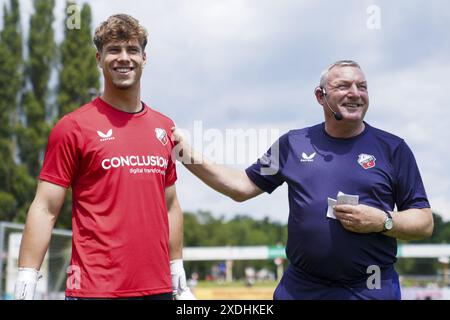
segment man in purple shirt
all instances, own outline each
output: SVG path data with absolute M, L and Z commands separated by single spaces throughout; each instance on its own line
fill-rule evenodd
M 433 217 L 418 168 L 411 150 L 401 138 L 370 126 L 363 120 L 369 105 L 369 100 L 366 79 L 359 65 L 355 61 L 343 60 L 333 64 L 322 73 L 320 84 L 315 90 L 315 95 L 324 112 L 325 122 L 311 127 L 291 131 L 281 137 L 258 161 L 243 172 L 213 163 L 191 149 L 175 129 L 174 135 L 179 142 L 178 150 L 182 150 L 183 164 L 193 173 L 212 188 L 238 201 L 244 201 L 265 192 L 270 193 L 286 181 L 289 191 L 289 206 L 288 237 L 286 252 L 290 263 L 274 293 L 274 299 L 401 299 L 398 276 L 393 267 L 396 261 L 397 239 L 414 240 L 429 237 L 433 230 Z M 359 196 L 358 205 L 343 204 L 330 207 L 336 219 L 326 217 L 329 210 L 328 198 L 336 198 L 338 192 Z M 370 283 L 374 274 L 379 278 L 377 283 Z

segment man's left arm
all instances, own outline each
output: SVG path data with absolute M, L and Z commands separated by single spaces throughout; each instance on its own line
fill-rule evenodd
M 423 209 L 409 209 L 404 211 L 396 212 L 392 212 L 393 225 L 393 229 L 383 234 L 397 238 L 403 240 L 418 240 L 430 237 L 433 234 L 434 224 L 432 212 L 430 208 L 425 208 Z
M 187 286 L 186 277 L 182 259 L 183 237 L 183 214 L 177 197 L 175 184 L 165 189 L 165 199 L 168 212 L 169 226 L 170 264 L 173 294 L 176 300 L 192 300 L 196 299 Z
M 183 235 L 183 214 L 180 206 L 178 200 L 175 185 L 166 188 L 165 193 L 166 206 L 167 206 L 169 222 L 169 232 L 170 254 L 170 261 L 175 260 L 182 259 Z
M 420 240 L 431 236 L 433 231 L 434 225 L 432 212 L 430 208 L 417 209 L 413 208 L 402 211 L 391 213 L 393 222 L 393 228 L 383 234 L 402 240 Z M 349 205 L 338 205 L 334 207 L 336 217 L 342 224 L 344 228 L 350 231 L 360 233 L 383 232 L 387 214 L 383 211 L 379 209 L 365 205 L 360 204 L 355 206 Z

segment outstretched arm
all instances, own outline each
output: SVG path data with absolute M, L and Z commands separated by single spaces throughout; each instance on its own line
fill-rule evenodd
M 237 170 L 224 165 L 220 165 L 213 162 L 194 150 L 183 138 L 179 130 L 174 128 L 173 133 L 175 141 L 179 143 L 173 148 L 178 160 L 181 161 L 186 168 L 206 184 L 215 190 L 231 198 L 236 201 L 241 202 L 246 201 L 264 192 L 252 182 L 244 171 Z

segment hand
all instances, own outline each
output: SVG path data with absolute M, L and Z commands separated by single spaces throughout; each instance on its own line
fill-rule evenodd
M 383 231 L 384 227 L 384 223 L 386 216 L 385 212 L 376 208 L 361 204 L 357 205 L 337 205 L 333 207 L 335 214 L 336 218 L 340 221 L 343 227 L 347 230 L 358 233 L 364 233 L 379 232 Z
M 19 268 L 18 275 L 15 286 L 14 297 L 15 300 L 33 300 L 34 298 L 37 283 L 40 277 L 39 273 L 36 269 L 32 268 Z
M 174 142 L 179 143 L 183 143 L 185 139 L 184 140 L 184 136 L 179 128 L 175 127 L 173 127 L 171 128 L 172 134 L 172 138 Z
M 172 278 L 172 287 L 173 293 L 175 300 L 197 300 L 190 290 L 187 286 L 185 271 L 183 265 L 183 261 L 180 259 L 170 261 L 171 276 Z
M 191 147 L 187 142 L 181 130 L 182 129 L 180 129 L 176 127 L 172 127 L 171 130 L 172 130 L 172 134 L 171 138 L 175 143 L 175 145 L 172 151 L 172 159 L 175 159 L 185 164 L 191 164 L 192 162 L 191 158 L 192 156 L 192 152 Z

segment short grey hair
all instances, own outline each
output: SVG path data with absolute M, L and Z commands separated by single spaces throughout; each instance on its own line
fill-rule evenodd
M 322 88 L 326 89 L 328 74 L 333 68 L 338 67 L 342 67 L 349 66 L 356 67 L 362 70 L 359 64 L 356 62 L 352 60 L 340 60 L 335 62 L 325 69 L 321 74 L 320 82 L 319 86 Z

